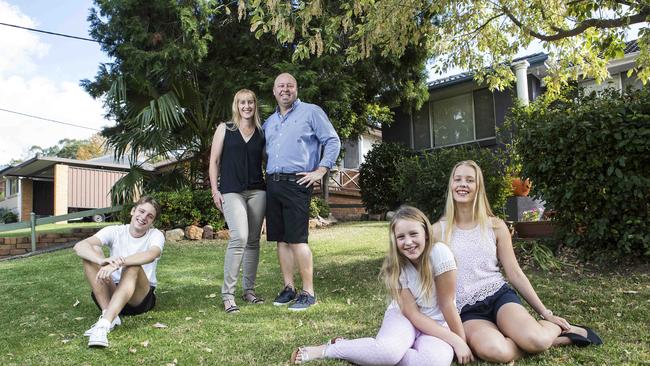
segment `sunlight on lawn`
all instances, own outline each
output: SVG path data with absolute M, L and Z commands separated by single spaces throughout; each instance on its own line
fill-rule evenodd
M 306 312 L 294 313 L 270 304 L 282 285 L 274 245 L 262 241 L 257 292 L 266 299 L 265 305 L 249 305 L 240 300 L 241 314 L 225 315 L 220 299 L 220 288 L 223 276 L 224 241 L 185 241 L 167 244 L 158 267 L 158 302 L 154 310 L 144 315 L 125 318 L 122 325 L 109 334 L 110 347 L 106 349 L 89 349 L 82 334 L 96 319 L 99 313 L 90 299 L 88 286 L 83 279 L 81 264 L 70 249 L 18 260 L 0 262 L 0 364 L 5 365 L 119 365 L 134 364 L 157 365 L 173 364 L 182 365 L 286 365 L 293 348 L 304 344 L 321 343 L 334 336 L 353 337 L 374 336 L 379 328 L 386 304 L 385 295 L 377 278 L 387 243 L 387 223 L 366 222 L 341 224 L 329 229 L 314 230 L 309 238 L 315 260 L 314 276 L 319 304 Z M 650 296 L 650 275 L 646 272 L 620 274 L 607 271 L 603 274 L 583 271 L 540 273 L 525 269 L 540 296 L 551 310 L 575 323 L 589 325 L 598 331 L 606 343 L 603 347 L 554 349 L 541 355 L 524 358 L 516 365 L 614 365 L 625 364 L 636 365 L 650 362 L 650 314 L 647 300 Z M 346 365 L 339 361 L 324 361 L 314 365 Z M 164 324 L 167 328 L 155 328 L 156 323 Z M 237 300 L 242 295 L 238 286 Z

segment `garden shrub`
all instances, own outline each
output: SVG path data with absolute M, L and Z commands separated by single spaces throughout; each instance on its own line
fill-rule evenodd
M 0 208 L 0 223 L 2 223 L 6 224 L 18 222 L 18 217 L 16 213 L 15 213 L 11 210 L 4 208 Z
M 515 109 L 510 119 L 517 129 L 513 144 L 522 166 L 522 174 L 533 181 L 533 196 L 542 198 L 557 211 L 555 218 L 559 227 L 559 235 L 567 245 L 584 249 L 584 253 L 604 252 L 617 254 L 650 255 L 650 93 L 646 90 L 621 94 L 611 91 L 599 97 L 595 95 L 585 96 L 579 93 L 573 98 L 548 105 L 535 103 L 526 108 Z
M 225 226 L 225 220 L 221 211 L 215 206 L 210 189 L 203 190 L 196 190 L 192 191 L 193 195 L 193 202 L 194 208 L 200 212 L 199 224 L 202 226 L 207 225 L 211 225 L 214 230 L 222 230 Z
M 494 152 L 488 149 L 472 147 L 451 147 L 431 150 L 403 160 L 397 167 L 398 195 L 400 202 L 412 205 L 419 208 L 435 221 L 443 215 L 449 179 L 453 166 L 461 160 L 474 160 L 481 167 L 484 177 L 487 195 L 494 213 L 500 216 L 504 216 L 504 209 L 507 198 L 511 193 L 510 180 L 505 173 L 505 169 L 502 158 L 499 152 Z
M 325 218 L 329 216 L 330 212 L 330 208 L 327 202 L 320 197 L 316 196 L 313 196 L 310 201 L 309 214 L 311 218 L 315 218 L 318 216 Z
M 161 229 L 182 228 L 191 225 L 200 225 L 202 213 L 194 204 L 193 191 L 185 189 L 174 191 L 163 191 L 150 194 L 161 204 L 161 213 L 158 219 L 159 225 Z
M 213 226 L 214 230 L 220 230 L 224 228 L 225 222 L 222 213 L 215 207 L 210 190 L 198 190 L 183 189 L 174 191 L 164 191 L 149 193 L 161 204 L 161 213 L 157 218 L 154 226 L 160 229 L 165 230 L 176 228 L 183 228 L 190 225 L 196 225 L 203 226 L 207 224 Z M 130 218 L 130 211 L 133 205 L 125 205 L 120 215 L 123 222 L 128 222 Z
M 397 170 L 397 165 L 404 159 L 412 155 L 411 150 L 400 144 L 383 142 L 378 144 L 374 144 L 372 149 L 366 154 L 364 162 L 360 165 L 359 172 L 359 180 L 362 202 L 368 211 L 375 214 L 380 213 L 397 208 L 400 204 Z

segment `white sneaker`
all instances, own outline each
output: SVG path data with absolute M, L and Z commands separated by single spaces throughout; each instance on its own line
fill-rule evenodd
M 83 335 L 87 337 L 90 337 L 98 323 L 102 318 L 102 316 L 100 316 L 98 320 L 99 321 L 95 323 L 86 331 L 85 331 Z M 117 326 L 121 325 L 121 320 L 119 316 L 115 316 L 117 317 L 113 320 L 109 329 L 109 333 L 111 331 Z
M 109 333 L 110 329 L 109 330 L 110 325 L 107 320 L 101 319 L 94 328 L 93 332 L 90 334 L 88 344 L 89 347 L 108 347 L 109 343 L 108 344 L 107 334 Z

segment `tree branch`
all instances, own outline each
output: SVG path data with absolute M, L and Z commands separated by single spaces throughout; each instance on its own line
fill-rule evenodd
M 614 19 L 587 19 L 577 24 L 574 28 L 566 30 L 558 29 L 554 27 L 557 33 L 550 35 L 543 34 L 535 31 L 527 27 L 518 19 L 517 19 L 507 7 L 502 7 L 503 13 L 517 26 L 530 35 L 543 41 L 555 41 L 566 38 L 575 36 L 582 33 L 587 29 L 593 27 L 603 29 L 620 27 L 626 25 L 634 24 L 644 22 L 650 14 L 650 7 L 643 7 L 638 14 Z
M 490 23 L 495 19 L 505 15 L 504 13 L 500 13 L 491 17 L 478 27 L 475 29 L 471 31 L 456 37 L 456 38 L 460 38 L 469 36 L 475 34 L 479 32 Z

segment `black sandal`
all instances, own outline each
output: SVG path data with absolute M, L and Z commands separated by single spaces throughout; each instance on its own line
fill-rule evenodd
M 226 308 L 225 307 L 225 312 L 229 314 L 237 313 L 241 311 L 240 310 L 238 306 L 231 300 L 226 300 L 224 303 L 227 301 L 230 303 L 230 306 Z
M 600 337 L 590 328 L 585 326 L 579 325 L 574 325 L 574 326 L 585 329 L 587 333 L 587 337 L 585 337 L 575 333 L 568 333 L 570 332 L 560 334 L 560 336 L 566 337 L 572 341 L 572 344 L 578 347 L 585 347 L 591 345 L 602 345 L 602 341 Z
M 262 304 L 264 303 L 264 299 L 255 295 L 254 293 L 250 292 L 243 295 L 242 294 L 242 299 L 248 303 L 253 304 Z

